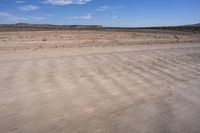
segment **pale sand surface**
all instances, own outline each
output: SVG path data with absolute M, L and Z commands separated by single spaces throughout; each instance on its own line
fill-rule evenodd
M 39 43 L 39 41 L 31 42 L 31 35 L 38 32 L 31 32 L 27 33 L 21 32 L 17 34 L 13 32 L 5 32 L 0 35 L 11 39 L 0 43 L 0 133 L 199 133 L 200 129 L 200 43 L 191 43 L 191 41 L 198 41 L 198 37 L 186 37 L 190 43 L 174 43 L 156 44 L 146 45 L 125 45 L 126 43 L 135 44 L 135 42 L 124 41 L 124 45 L 117 45 L 109 43 L 98 43 L 98 47 L 91 43 L 85 43 L 91 40 L 86 37 L 78 36 L 84 40 L 79 41 L 75 39 L 72 47 L 67 46 L 71 44 L 67 40 L 58 42 L 58 46 L 65 45 L 65 47 L 50 48 L 50 45 L 57 46 L 57 42 L 56 38 L 51 40 L 51 34 L 46 42 Z M 25 34 L 22 36 L 30 36 L 29 40 L 17 39 L 20 34 Z M 117 43 L 124 40 L 118 38 Z M 121 34 L 133 34 L 131 33 L 118 33 Z M 72 37 L 79 33 L 71 35 Z M 41 45 L 43 47 L 37 48 Z M 99 46 L 101 44 L 105 46 Z

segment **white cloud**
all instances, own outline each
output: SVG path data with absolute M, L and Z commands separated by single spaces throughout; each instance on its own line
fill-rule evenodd
M 72 19 L 83 19 L 88 20 L 92 19 L 92 14 L 86 14 L 88 15 L 80 16 L 76 16 L 70 18 Z
M 8 23 L 6 22 L 10 23 L 14 23 L 27 22 L 37 22 L 46 18 L 42 16 L 29 16 L 27 17 L 19 16 L 7 13 L 7 12 L 0 11 L 0 20 L 2 20 L 2 21 Z M 1 24 L 1 21 L 0 22 Z
M 21 4 L 21 3 L 25 3 L 25 1 L 24 1 L 18 0 L 20 1 L 16 1 L 16 3 Z
M 114 10 L 121 9 L 123 7 L 121 6 L 109 6 L 105 5 L 107 6 L 102 6 L 96 9 L 96 11 L 103 11 Z
M 24 5 L 26 6 L 21 6 L 18 8 L 22 11 L 29 11 L 38 10 L 40 8 L 38 6 L 32 5 Z
M 113 16 L 112 19 L 118 19 L 118 16 Z
M 5 12 L 0 12 L 0 17 L 7 17 L 11 16 L 11 15 Z
M 45 0 L 44 3 L 46 3 L 54 5 L 63 5 L 76 4 L 81 4 L 79 5 L 84 4 L 85 4 L 91 1 L 92 0 Z
M 12 22 L 16 22 L 27 21 L 28 19 L 24 17 L 13 15 L 6 12 L 0 12 L 0 18 L 2 18 Z
M 36 20 L 42 20 L 46 18 L 44 17 L 33 16 L 33 17 L 30 18 Z
M 51 14 L 43 14 L 43 16 L 47 17 L 51 17 L 55 15 Z

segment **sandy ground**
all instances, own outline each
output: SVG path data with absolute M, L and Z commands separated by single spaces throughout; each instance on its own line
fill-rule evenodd
M 199 40 L 196 36 L 181 35 L 189 40 L 178 40 L 181 41 L 189 41 L 190 43 L 170 44 L 134 45 L 124 45 L 127 43 L 135 44 L 135 42 L 128 41 L 121 45 L 110 44 L 105 47 L 97 47 L 89 44 L 84 47 L 84 37 L 79 36 L 82 40 L 73 44 L 76 46 L 68 47 L 71 44 L 66 40 L 63 42 L 58 40 L 58 46 L 52 35 L 44 42 L 38 43 L 43 37 L 35 39 L 31 37 L 28 38 L 35 40 L 34 43 L 29 40 L 17 39 L 22 33 L 24 38 L 34 34 L 35 32 L 24 33 L 6 32 L 0 34 L 0 38 L 9 38 L 7 41 L 0 41 L 0 133 L 199 133 L 200 129 L 200 43 L 192 43 L 190 42 Z M 123 38 L 116 38 L 118 43 L 125 41 Z M 112 33 L 115 34 L 134 34 L 132 33 Z M 69 36 L 78 36 L 78 34 L 69 34 Z M 151 33 L 136 33 L 146 35 Z M 98 43 L 105 46 L 106 43 Z M 65 47 L 59 47 L 61 43 Z M 141 44 L 146 42 L 141 40 Z M 150 39 L 152 42 L 157 40 Z M 50 48 L 51 43 L 54 47 Z M 110 39 L 104 39 L 105 42 Z M 38 32 L 42 34 L 46 32 Z M 174 38 L 173 34 L 170 38 Z
M 25 31 L 19 32 L 0 32 L 0 51 L 6 51 L 27 50 L 50 49 L 62 48 L 81 47 L 93 47 L 102 46 L 100 47 L 109 46 L 131 45 L 154 44 L 164 44 L 185 43 L 191 43 L 200 42 L 200 33 L 193 34 L 195 33 L 187 33 L 171 31 L 165 31 L 159 30 L 161 31 L 146 30 L 146 33 L 142 30 L 128 31 L 104 31 L 106 30 L 101 31 L 79 30 L 67 30 L 65 31 L 31 31 L 23 32 Z

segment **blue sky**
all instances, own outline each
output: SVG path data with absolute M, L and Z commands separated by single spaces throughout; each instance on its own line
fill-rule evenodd
M 97 24 L 107 26 L 130 26 L 134 27 L 141 26 L 155 26 L 178 25 L 191 24 L 196 23 L 200 23 L 200 0 L 0 0 L 0 23 L 17 23 L 21 22 L 34 23 L 61 24 L 71 25 L 72 24 Z

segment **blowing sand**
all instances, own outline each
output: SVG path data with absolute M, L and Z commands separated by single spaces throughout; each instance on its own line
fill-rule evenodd
M 3 133 L 198 133 L 200 130 L 200 46 L 199 35 L 163 33 L 163 32 L 156 33 L 100 31 L 32 31 L 27 32 L 0 32 L 0 132 Z

